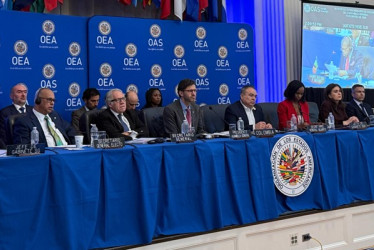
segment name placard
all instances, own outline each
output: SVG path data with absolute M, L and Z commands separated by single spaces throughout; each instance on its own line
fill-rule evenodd
M 33 145 L 29 144 L 22 144 L 8 145 L 7 148 L 7 156 L 27 156 L 38 155 L 45 152 L 45 145 L 44 143 L 40 143 L 40 144 Z
M 111 138 L 99 139 L 95 141 L 94 142 L 94 147 L 96 148 L 107 149 L 120 148 L 124 147 L 125 142 L 125 138 L 121 137 L 122 138 Z
M 326 133 L 327 129 L 326 125 L 322 124 L 315 124 L 307 126 L 307 131 L 311 133 Z
M 262 138 L 263 137 L 273 137 L 276 133 L 275 129 L 261 129 L 259 130 L 254 130 L 253 132 L 254 136 Z
M 355 130 L 362 130 L 367 128 L 368 126 L 366 122 L 358 122 L 356 123 L 351 123 L 349 126 L 350 129 Z
M 181 134 L 183 133 L 178 133 L 176 134 L 171 134 L 170 137 L 172 142 L 181 143 L 185 143 L 192 142 L 196 141 L 196 137 L 194 133 L 189 133 Z
M 230 133 L 230 138 L 233 139 L 237 140 L 242 139 L 249 139 L 251 135 L 249 130 L 230 130 L 229 135 Z

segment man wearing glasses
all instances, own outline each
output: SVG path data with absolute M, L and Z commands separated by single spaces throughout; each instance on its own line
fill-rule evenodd
M 113 89 L 107 92 L 105 100 L 107 107 L 108 108 L 99 114 L 98 119 L 98 126 L 99 130 L 105 130 L 107 134 L 110 138 L 116 138 L 123 137 L 127 140 L 131 140 L 136 137 L 148 136 L 144 124 L 142 123 L 134 110 L 127 109 L 126 102 L 126 98 L 123 92 L 119 89 Z
M 187 120 L 191 129 L 192 126 L 198 134 L 204 132 L 203 125 L 202 113 L 199 107 L 196 103 L 196 98 L 197 92 L 196 85 L 194 81 L 190 79 L 184 79 L 179 82 L 177 89 L 180 99 L 175 101 L 164 108 L 163 119 L 165 131 L 168 135 L 175 133 L 181 133 L 181 125 L 183 120 Z
M 26 115 L 17 119 L 13 127 L 13 142 L 16 144 L 25 144 L 31 142 L 30 134 L 34 127 L 36 127 L 39 133 L 39 143 L 46 143 L 48 147 L 62 146 L 75 143 L 74 138 L 76 132 L 70 124 L 61 118 L 59 114 L 54 110 L 55 98 L 53 91 L 47 88 L 39 88 L 35 95 L 34 104 L 35 104 L 33 110 Z

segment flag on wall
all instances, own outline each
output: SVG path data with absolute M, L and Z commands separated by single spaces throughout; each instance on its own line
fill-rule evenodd
M 119 0 L 119 2 L 125 5 L 129 5 L 133 2 L 130 0 Z
M 226 11 L 226 0 L 222 0 L 222 13 L 221 22 L 227 22 Z
M 132 3 L 136 8 L 137 4 L 137 0 L 132 0 Z
M 208 21 L 214 22 L 218 21 L 218 1 L 216 0 L 209 0 L 208 13 Z
M 44 0 L 45 8 L 48 10 L 46 11 L 51 11 L 57 7 L 58 2 L 62 4 L 63 4 L 63 0 Z
M 161 19 L 165 19 L 170 15 L 171 9 L 171 5 L 170 7 L 171 3 L 170 0 L 161 0 Z
M 154 5 L 158 8 L 160 8 L 161 2 L 161 0 L 153 0 Z
M 197 21 L 199 16 L 199 0 L 187 0 L 186 3 L 186 20 L 190 20 Z
M 199 9 L 198 16 L 198 20 L 201 21 L 201 14 L 208 6 L 208 0 L 199 0 Z
M 26 7 L 30 6 L 34 1 L 35 0 L 15 0 L 13 4 L 13 10 L 21 10 L 25 8 Z
M 174 12 L 175 16 L 179 18 L 181 20 L 183 20 L 183 13 L 186 9 L 186 0 L 174 0 Z

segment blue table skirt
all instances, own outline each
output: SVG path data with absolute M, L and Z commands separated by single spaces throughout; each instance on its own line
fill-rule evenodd
M 232 225 L 239 225 L 277 218 L 283 213 L 311 209 L 329 210 L 358 200 L 365 201 L 373 200 L 374 188 L 373 170 L 374 154 L 374 128 L 360 131 L 336 131 L 320 134 L 297 133 L 309 144 L 314 160 L 314 174 L 309 188 L 298 197 L 286 197 L 277 190 L 273 182 L 270 157 L 274 145 L 283 135 L 278 135 L 272 138 L 252 138 L 245 140 L 216 139 L 183 144 L 167 143 L 156 145 L 127 146 L 122 149 L 104 150 L 86 149 L 82 151 L 57 150 L 58 154 L 51 152 L 37 156 L 17 158 L 12 157 L 0 158 L 0 249 L 84 249 L 147 243 L 157 236 L 206 231 Z

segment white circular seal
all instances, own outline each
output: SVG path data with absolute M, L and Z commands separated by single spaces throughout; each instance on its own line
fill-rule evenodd
M 227 84 L 226 83 L 222 83 L 219 87 L 219 93 L 223 96 L 227 96 L 229 92 L 229 88 Z
M 242 28 L 242 30 L 241 28 L 238 32 L 238 35 L 239 39 L 243 41 L 247 39 L 248 35 L 246 30 Z
M 197 72 L 198 76 L 202 78 L 206 76 L 207 74 L 207 67 L 205 65 L 201 64 L 197 67 Z
M 138 87 L 134 84 L 129 84 L 126 89 L 126 92 L 133 91 L 137 93 L 138 93 Z
M 50 79 L 54 77 L 55 73 L 55 69 L 53 65 L 51 64 L 47 64 L 43 66 L 42 72 L 44 77 L 48 79 Z
M 248 74 L 248 69 L 247 65 L 243 64 L 241 65 L 240 65 L 239 69 L 239 73 L 241 77 L 246 77 Z
M 221 59 L 225 59 L 227 57 L 228 53 L 228 51 L 226 47 L 224 46 L 220 46 L 218 50 L 218 55 Z
M 69 46 L 69 53 L 73 56 L 77 56 L 79 55 L 81 51 L 81 47 L 80 47 L 79 43 L 75 42 L 72 42 Z
M 151 69 L 151 73 L 153 77 L 157 78 L 161 76 L 162 74 L 162 69 L 160 65 L 159 64 L 155 64 L 153 65 L 152 65 Z
M 17 55 L 22 56 L 26 54 L 28 50 L 28 46 L 27 43 L 22 40 L 19 40 L 14 43 L 14 50 Z
M 181 58 L 183 57 L 185 53 L 184 48 L 182 45 L 176 45 L 174 48 L 174 54 L 177 58 Z
M 196 35 L 198 39 L 204 39 L 206 36 L 206 31 L 204 27 L 201 26 L 197 28 L 196 31 Z
M 125 50 L 126 54 L 130 57 L 132 57 L 136 56 L 137 52 L 137 48 L 135 44 L 131 43 L 130 43 L 126 45 Z
M 104 77 L 109 77 L 112 73 L 112 68 L 110 64 L 108 63 L 104 63 L 100 65 L 100 74 Z
M 150 30 L 150 35 L 154 38 L 158 38 L 161 34 L 161 29 L 159 25 L 155 24 L 153 24 L 153 26 L 152 24 L 150 28 L 149 32 Z
M 74 82 L 72 82 L 69 86 L 69 93 L 71 97 L 77 97 L 80 93 L 80 85 L 78 83 Z
M 280 192 L 287 196 L 294 197 L 302 194 L 309 186 L 312 180 L 314 171 L 314 162 L 312 153 L 307 143 L 300 137 L 296 135 L 286 135 L 279 139 L 274 146 L 271 155 L 271 160 L 273 179 L 275 185 Z
M 111 30 L 111 26 L 109 22 L 105 21 L 101 21 L 103 22 L 100 22 L 98 27 L 99 31 L 102 35 L 106 35 L 110 34 Z
M 52 20 L 48 20 L 44 21 L 42 25 L 42 29 L 45 34 L 50 35 L 54 33 L 55 29 L 55 25 Z

